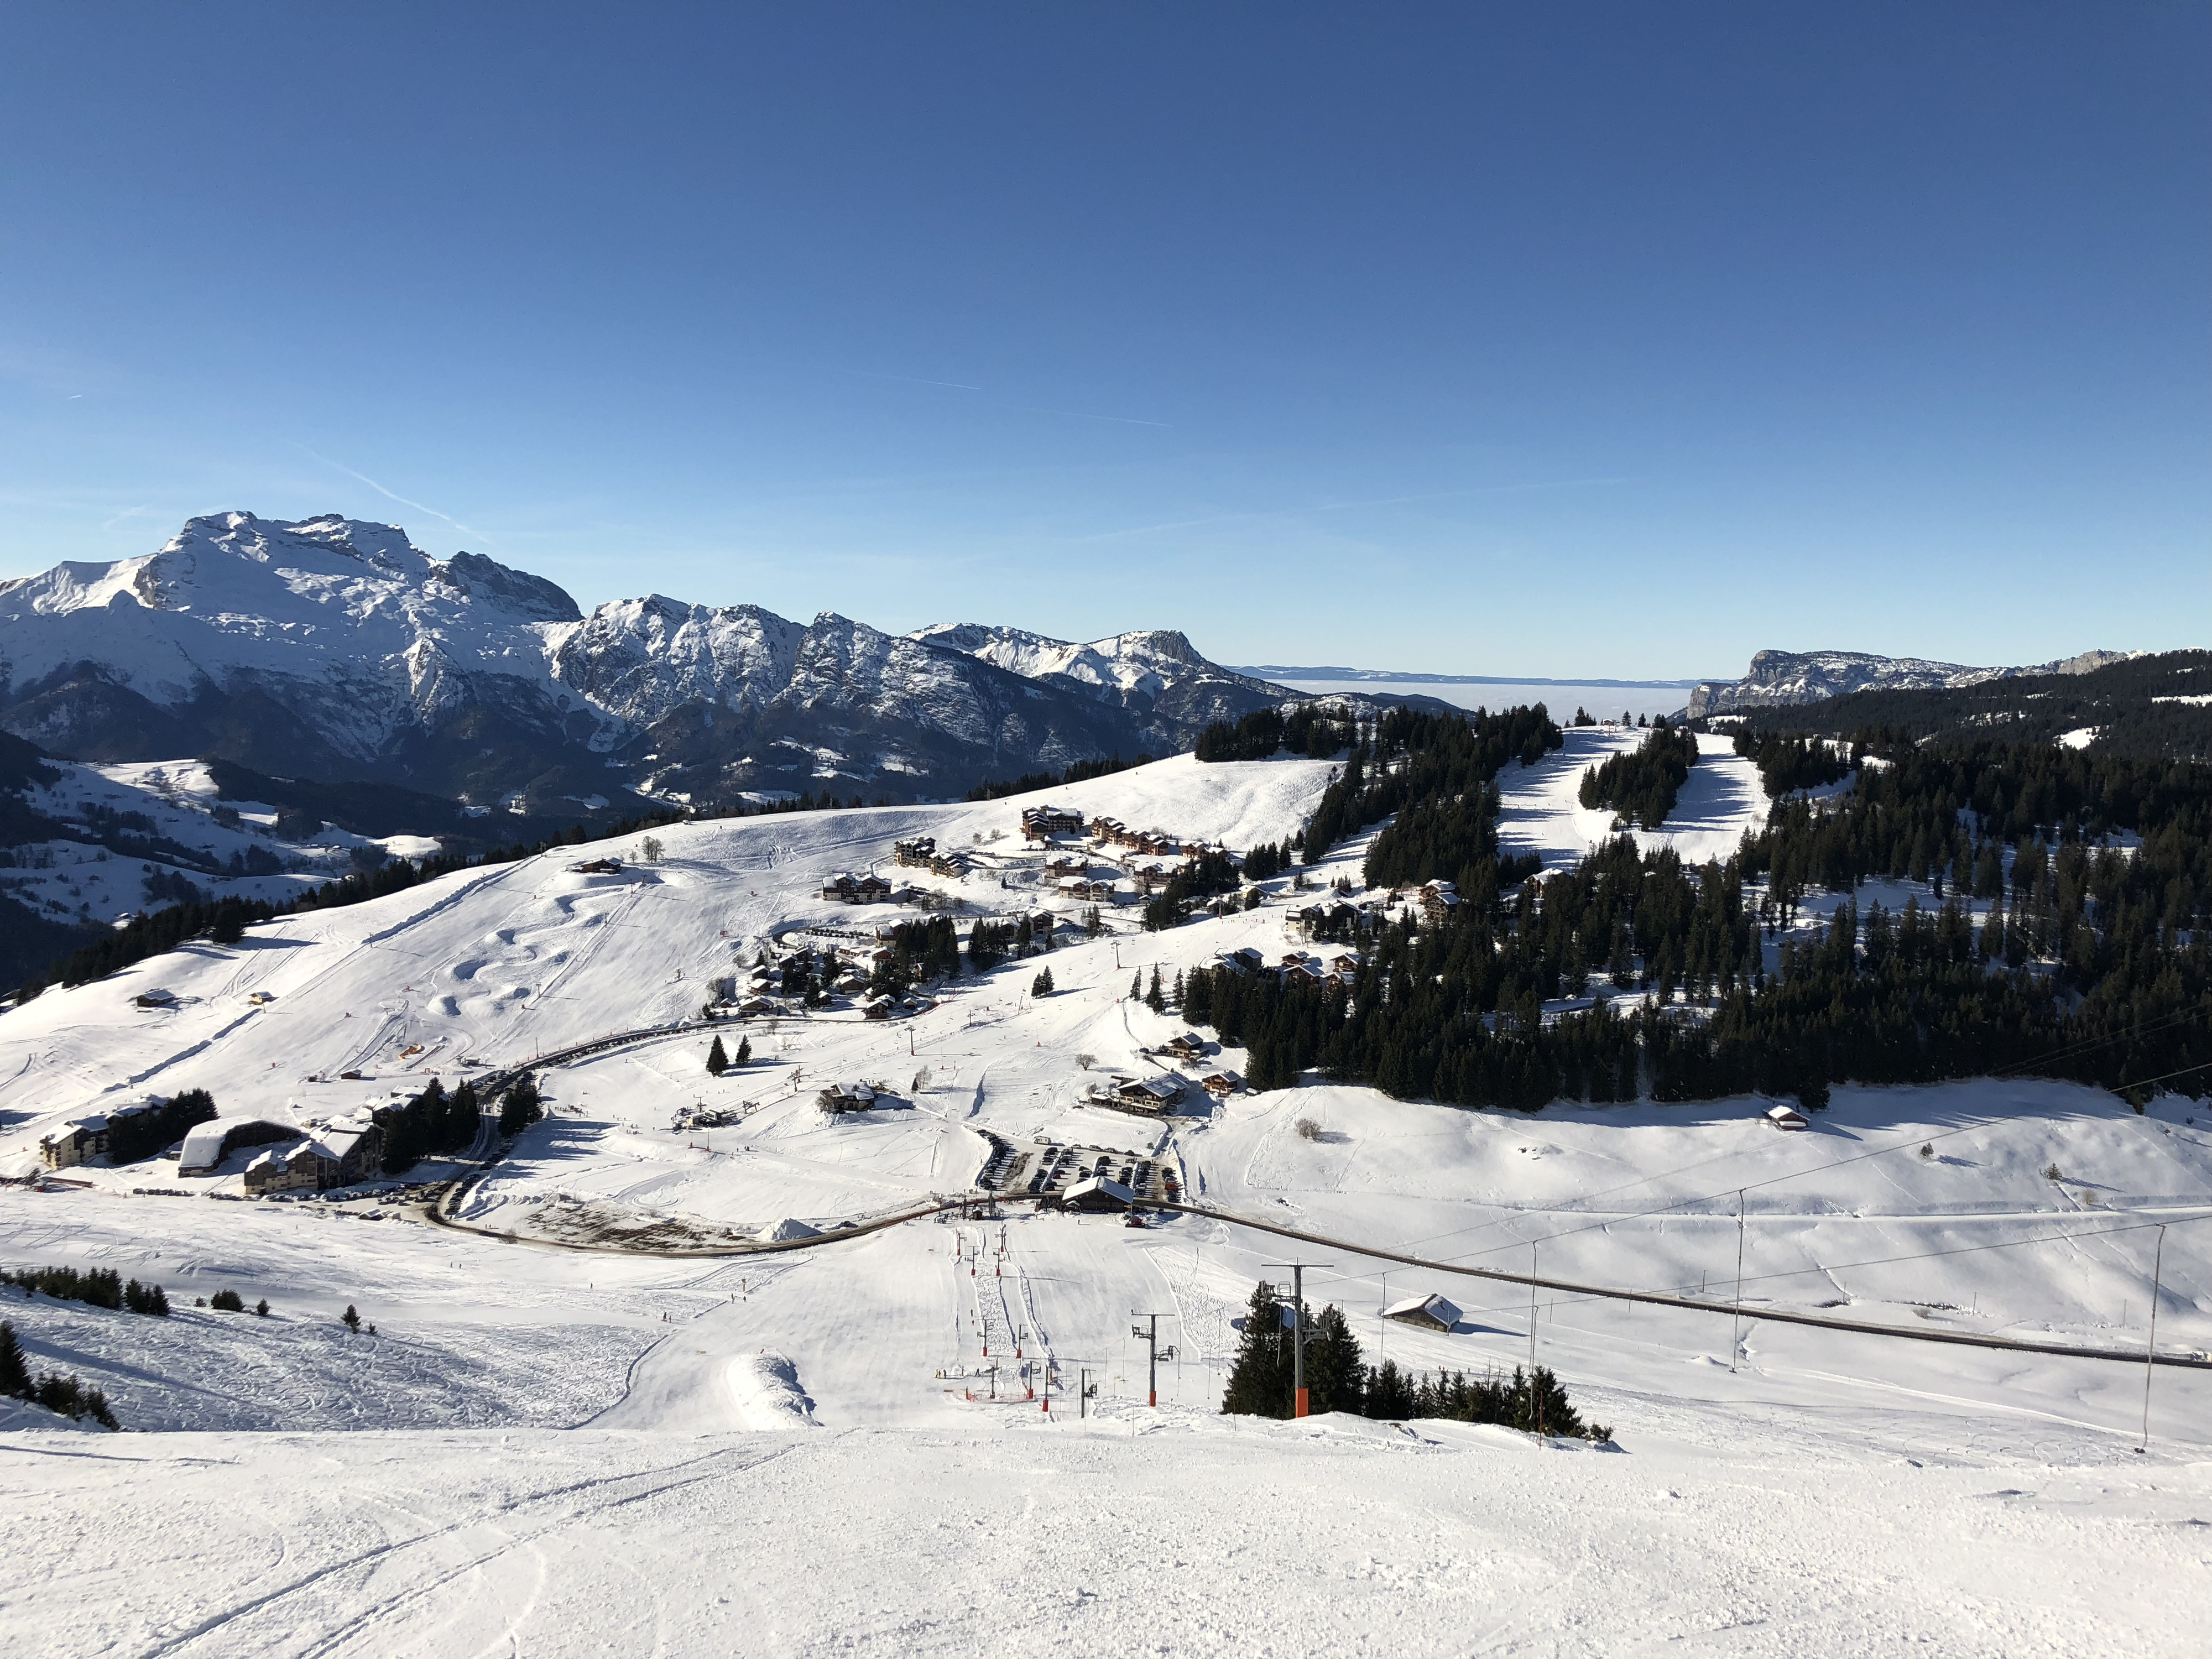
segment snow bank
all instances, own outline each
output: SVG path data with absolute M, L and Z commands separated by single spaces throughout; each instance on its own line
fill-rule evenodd
M 798 1370 L 791 1360 L 781 1354 L 764 1352 L 732 1361 L 726 1372 L 726 1382 L 741 1423 L 759 1431 L 777 1431 L 814 1426 L 814 1402 L 799 1386 Z

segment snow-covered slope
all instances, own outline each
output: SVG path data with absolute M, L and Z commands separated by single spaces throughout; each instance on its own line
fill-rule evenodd
M 754 606 L 706 607 L 655 595 L 603 605 L 586 617 L 558 586 L 471 553 L 435 561 L 394 527 L 329 516 L 294 523 L 230 513 L 194 520 L 156 554 L 107 565 L 69 564 L 0 586 L 0 725 L 55 753 L 84 760 L 145 761 L 213 753 L 276 775 L 387 779 L 486 805 L 521 791 L 546 804 L 626 786 L 675 799 L 726 799 L 769 791 L 955 796 L 975 781 L 1123 751 L 1185 748 L 1206 721 L 1293 695 L 1214 669 L 1177 634 L 1146 635 L 1054 653 L 893 635 L 828 612 L 803 625 Z
M 1692 690 L 1686 713 L 1693 719 L 1755 708 L 1800 705 L 1862 690 L 1944 688 L 1977 684 L 1991 679 L 2033 675 L 2087 672 L 2131 654 L 2100 649 L 2085 652 L 2068 659 L 2025 667 L 1989 668 L 1848 652 L 1795 653 L 1765 649 L 1753 655 L 1748 673 L 1740 681 L 1701 683 Z
M 103 1266 L 168 1286 L 171 1322 L 0 1292 L 33 1362 L 106 1389 L 131 1436 L 63 1438 L 0 1418 L 0 1547 L 19 1571 L 0 1628 L 21 1653 L 884 1653 L 1539 1651 L 2185 1655 L 2202 1644 L 2212 1376 L 2160 1368 L 2142 1455 L 2142 1368 L 1871 1337 L 1631 1305 L 1378 1261 L 1361 1247 L 1491 1269 L 1543 1274 L 1932 1331 L 2141 1345 L 2159 1236 L 2160 1347 L 2212 1346 L 2212 1128 L 2193 1101 L 2161 1096 L 2142 1114 L 2094 1090 L 2025 1081 L 1837 1091 L 1808 1132 L 1777 1133 L 1757 1099 L 1472 1113 L 1316 1084 L 1131 1118 L 1085 1102 L 1086 1081 L 1173 1066 L 1158 1050 L 1182 1024 L 1129 997 L 1132 981 L 1244 945 L 1281 953 L 1291 876 L 1266 882 L 1260 908 L 1146 934 L 1122 904 L 1088 938 L 1018 833 L 1022 799 L 677 824 L 650 865 L 637 838 L 454 875 L 372 903 L 284 919 L 0 1013 L 0 1174 L 25 1169 L 40 1134 L 91 1108 L 204 1084 L 228 1110 L 327 1115 L 580 1039 L 679 1018 L 783 929 L 868 930 L 921 912 L 823 901 L 822 878 L 881 863 L 894 839 L 926 832 L 979 861 L 966 878 L 923 877 L 956 918 L 1059 909 L 1052 995 L 1029 995 L 1035 958 L 960 978 L 930 1008 L 876 1022 L 848 1006 L 720 1026 L 752 1060 L 712 1079 L 696 1027 L 546 1071 L 552 1113 L 470 1191 L 453 1231 L 403 1204 L 237 1202 L 244 1153 L 210 1177 L 96 1165 L 64 1171 L 81 1188 L 0 1188 L 0 1263 Z M 1316 1260 L 1309 1294 L 1344 1309 L 1368 1355 L 1416 1371 L 1509 1370 L 1535 1352 L 1619 1449 L 1439 1422 L 1268 1424 L 1218 1413 L 1244 1298 L 1290 1253 Z M 1112 1216 L 923 1220 L 782 1255 L 680 1259 L 537 1244 L 754 1235 L 794 1217 L 822 1230 L 968 1189 L 994 1146 L 1160 1163 L 1214 1210 L 1354 1243 L 1322 1250 L 1211 1216 L 1131 1229 Z M 1327 783 L 1326 762 L 1201 765 L 1185 757 L 1051 792 L 1054 803 L 1244 847 L 1295 830 Z M 1571 805 L 1578 770 L 1635 734 L 1583 727 L 1565 752 L 1501 777 L 1508 840 L 1564 860 L 1602 831 Z M 1709 747 L 1662 840 L 1695 857 L 1725 849 L 1759 804 L 1743 763 Z M 1463 1311 L 1450 1332 L 1383 1324 L 1382 1306 L 1433 1289 Z M 814 1091 L 856 1079 L 885 1085 L 890 1104 L 832 1120 Z M 1131 1327 L 1155 1311 L 1172 1354 L 1153 1373 Z M 194 1306 L 222 1289 L 273 1304 L 267 1320 Z M 1306 875 L 1358 881 L 1358 839 Z M 607 850 L 633 859 L 617 872 L 569 867 Z M 1241 1069 L 1234 1049 L 1180 1069 Z

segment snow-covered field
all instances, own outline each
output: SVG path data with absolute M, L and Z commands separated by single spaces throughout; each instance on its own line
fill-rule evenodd
M 755 1064 L 711 1080 L 694 1031 L 549 1072 L 552 1115 L 469 1193 L 458 1231 L 398 1203 L 238 1203 L 240 1157 L 211 1178 L 88 1168 L 82 1188 L 0 1188 L 0 1264 L 103 1265 L 169 1287 L 169 1322 L 0 1293 L 32 1359 L 106 1389 L 129 1435 L 0 1426 L 0 1630 L 21 1654 L 1391 1652 L 2108 1653 L 2194 1653 L 2212 1604 L 2212 1373 L 2160 1367 L 2142 1454 L 2143 1368 L 1746 1322 L 1582 1298 L 1479 1279 L 1401 1267 L 1200 1216 L 1134 1231 L 1103 1216 L 922 1220 L 790 1254 L 664 1257 L 566 1247 L 653 1219 L 702 1237 L 885 1213 L 969 1188 L 994 1144 L 1161 1161 L 1194 1203 L 1330 1237 L 1489 1269 L 1550 1278 L 1730 1297 L 1741 1240 L 1744 1306 L 1821 1310 L 1895 1326 L 2142 1349 L 2161 1223 L 2160 1349 L 2211 1346 L 2212 1113 L 2168 1096 L 2140 1115 L 2103 1093 L 2036 1082 L 1837 1091 L 1809 1133 L 1774 1133 L 1758 1100 L 1470 1114 L 1319 1085 L 1135 1119 L 1083 1103 L 1085 1081 L 1175 1068 L 1147 1050 L 1184 1028 L 1128 998 L 1132 974 L 1176 971 L 1245 944 L 1283 953 L 1284 879 L 1260 909 L 1150 936 L 1121 906 L 1104 938 L 1064 933 L 1049 999 L 1028 997 L 1034 959 L 963 981 L 932 1009 L 882 1024 L 850 1012 L 747 1021 Z M 599 1036 L 683 1018 L 772 933 L 803 923 L 854 929 L 916 912 L 823 902 L 822 878 L 886 861 L 893 839 L 922 832 L 977 854 L 967 879 L 927 878 L 978 914 L 1056 905 L 1005 800 L 666 828 L 660 864 L 577 876 L 574 850 L 253 930 L 238 948 L 197 947 L 0 1015 L 0 1173 L 27 1170 L 42 1133 L 143 1092 L 206 1085 L 226 1109 L 320 1115 Z M 1368 1347 L 1419 1370 L 1550 1364 L 1618 1450 L 1452 1425 L 1229 1420 L 1216 1411 L 1245 1297 L 1295 1255 Z M 1204 767 L 1183 758 L 1053 793 L 1065 804 L 1242 848 L 1293 830 L 1328 776 L 1316 762 Z M 1610 827 L 1573 805 L 1582 768 L 1635 735 L 1598 729 L 1504 781 L 1509 839 L 1564 863 Z M 1696 858 L 1723 854 L 1763 813 L 1755 774 L 1724 750 L 1706 753 L 1666 831 Z M 1433 1289 L 1463 1310 L 1449 1334 L 1382 1325 L 1381 1305 Z M 815 1089 L 860 1078 L 888 1085 L 893 1105 L 826 1121 Z M 1175 1346 L 1149 1410 L 1142 1315 Z M 267 1319 L 193 1306 L 221 1288 L 273 1305 Z M 732 1115 L 725 1127 L 674 1127 L 700 1104 Z M 1357 844 L 1314 873 L 1357 877 Z

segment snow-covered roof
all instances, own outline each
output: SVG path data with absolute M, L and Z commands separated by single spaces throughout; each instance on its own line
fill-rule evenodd
M 1081 1197 L 1096 1195 L 1106 1197 L 1126 1206 L 1135 1203 L 1136 1195 L 1129 1188 L 1118 1182 L 1104 1176 L 1092 1176 L 1071 1185 L 1065 1195 L 1066 1200 L 1073 1202 Z
M 262 1127 L 299 1133 L 299 1126 L 283 1117 L 261 1114 L 217 1117 L 193 1127 L 184 1137 L 179 1164 L 179 1174 L 211 1171 L 221 1163 L 227 1140 L 235 1132 L 251 1127 Z
M 1406 1299 L 1383 1309 L 1383 1317 L 1394 1320 L 1432 1322 L 1447 1330 L 1458 1322 L 1462 1312 L 1457 1307 L 1439 1295 L 1431 1293 Z

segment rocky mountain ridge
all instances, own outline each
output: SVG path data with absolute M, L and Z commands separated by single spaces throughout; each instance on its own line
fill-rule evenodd
M 1212 665 L 1178 632 L 1131 634 L 1086 645 L 969 623 L 897 636 L 828 611 L 803 625 L 751 605 L 712 608 L 657 595 L 606 603 L 586 615 L 556 584 L 470 552 L 441 562 L 415 547 L 399 527 L 327 515 L 289 522 L 234 512 L 197 518 L 155 554 L 107 564 L 69 563 L 0 586 L 0 726 L 61 756 L 112 762 L 215 755 L 278 775 L 386 780 L 484 805 L 556 813 L 635 805 L 637 795 L 702 803 L 805 793 L 904 799 L 957 794 L 975 781 L 1123 752 L 1186 749 L 1206 722 L 1298 695 Z
M 2128 659 L 2135 653 L 2094 649 L 2061 661 L 2020 667 L 1983 667 L 1842 651 L 1790 652 L 1765 649 L 1753 654 L 1747 674 L 1735 682 L 1704 682 L 1693 688 L 1686 712 L 1692 720 L 1765 708 L 1798 706 L 1867 690 L 1952 689 L 2022 676 L 2086 673 Z

